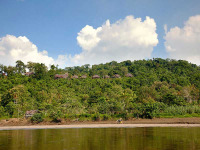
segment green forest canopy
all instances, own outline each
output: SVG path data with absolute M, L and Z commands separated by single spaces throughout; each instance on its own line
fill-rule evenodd
M 155 58 L 155 59 L 131 61 L 129 60 L 118 63 L 114 61 L 105 64 L 93 65 L 91 66 L 88 64 L 82 66 L 68 67 L 61 69 L 56 66 L 52 65 L 49 70 L 44 64 L 29 62 L 25 64 L 20 60 L 16 62 L 16 67 L 0 65 L 0 117 L 24 117 L 27 110 L 38 110 L 41 116 L 45 118 L 50 118 L 55 121 L 57 121 L 62 118 L 71 119 L 75 118 L 84 119 L 93 118 L 94 120 L 103 119 L 105 120 L 110 118 L 121 117 L 125 119 L 135 117 L 148 118 L 166 116 L 164 115 L 171 116 L 193 114 L 200 115 L 199 101 L 200 79 L 200 67 L 183 60 L 178 60 Z M 64 74 L 68 72 L 68 78 L 64 79 L 63 78 L 55 80 L 54 78 L 55 74 Z M 71 79 L 75 75 L 79 76 L 86 75 L 87 79 Z M 121 78 L 102 78 L 108 75 L 111 77 L 116 74 L 120 74 Z M 23 75 L 27 69 L 35 74 L 28 76 Z M 98 75 L 101 77 L 97 79 L 92 79 L 92 75 Z M 126 73 L 131 73 L 134 77 L 126 77 Z

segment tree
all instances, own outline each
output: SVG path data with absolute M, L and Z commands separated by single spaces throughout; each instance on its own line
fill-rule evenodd
M 52 78 L 54 78 L 54 74 L 55 75 L 58 68 L 54 65 L 50 65 L 52 66 L 49 68 L 52 68 L 48 71 L 48 75 Z
M 0 65 L 0 76 L 3 76 L 4 71 L 4 67 L 1 63 Z
M 84 65 L 83 65 L 86 70 L 89 71 L 90 64 L 86 64 Z
M 121 71 L 124 76 L 128 73 L 128 68 L 126 67 L 121 67 Z
M 4 69 L 3 69 L 6 74 L 7 72 L 7 76 L 13 76 L 16 72 L 16 68 L 11 66 L 6 67 L 8 66 L 4 66 Z
M 26 69 L 25 71 L 26 67 L 25 65 L 21 60 L 17 60 L 19 61 L 16 61 L 16 71 L 19 73 L 25 73 Z
M 4 71 L 4 67 L 3 64 L 0 64 L 0 72 L 3 72 Z
M 41 63 L 40 65 L 40 63 L 36 63 L 34 66 L 34 69 L 35 73 L 34 77 L 40 80 L 40 79 L 44 79 L 47 73 L 47 66 L 46 68 L 45 64 Z
M 29 70 L 29 72 L 34 72 L 34 67 L 36 63 L 31 62 L 29 61 L 26 66 L 27 66 L 27 67 Z
M 25 86 L 21 85 L 19 85 L 14 87 L 8 91 L 2 96 L 1 105 L 5 107 L 7 111 L 11 116 L 14 115 L 17 117 L 24 115 L 24 114 L 27 109 L 32 107 L 34 105 L 29 101 L 30 99 L 30 94 Z

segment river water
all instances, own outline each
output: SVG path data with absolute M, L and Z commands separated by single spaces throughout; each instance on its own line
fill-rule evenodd
M 187 128 L 165 127 L 150 127 L 148 128 L 94 128 L 86 129 L 88 128 L 65 129 L 52 129 L 18 130 L 8 130 L 0 131 L 0 150 L 200 150 L 200 128 L 198 127 Z

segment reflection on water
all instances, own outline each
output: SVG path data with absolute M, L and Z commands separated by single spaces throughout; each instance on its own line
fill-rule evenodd
M 28 130 L 14 130 L 0 131 L 0 150 L 17 150 L 15 149 L 24 150 L 193 150 L 200 149 L 200 128 L 166 128 L 156 127 L 154 128 L 103 128 L 81 129 L 50 129 Z

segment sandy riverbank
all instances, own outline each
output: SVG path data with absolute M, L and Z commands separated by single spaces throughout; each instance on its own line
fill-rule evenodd
M 51 127 L 59 125 L 57 126 L 61 127 L 64 126 L 69 127 L 84 126 L 82 127 L 89 126 L 94 126 L 94 127 L 98 126 L 107 127 L 112 125 L 114 127 L 124 127 L 130 126 L 137 127 L 137 125 L 148 125 L 153 126 L 161 124 L 161 125 L 165 124 L 169 126 L 178 125 L 199 125 L 200 123 L 200 118 L 163 118 L 145 119 L 133 119 L 125 121 L 124 120 L 122 125 L 116 124 L 116 122 L 115 120 L 103 121 L 74 121 L 62 120 L 62 121 L 58 123 L 47 121 L 42 122 L 38 124 L 35 123 L 35 124 L 30 121 L 30 120 L 13 118 L 12 119 L 6 120 L 0 120 L 0 128 L 7 127 L 7 128 L 10 127 L 17 126 L 15 127 L 22 126 L 29 126 L 32 128 L 37 126 L 41 127 L 43 126 L 47 127 L 47 126 Z
M 72 125 L 49 125 L 27 126 L 8 126 L 0 127 L 0 130 L 19 130 L 36 129 L 61 129 L 78 128 L 128 128 L 145 127 L 200 127 L 200 124 L 76 124 Z

